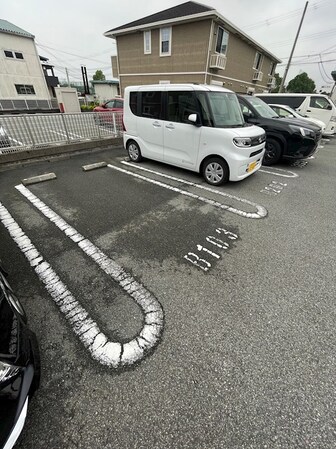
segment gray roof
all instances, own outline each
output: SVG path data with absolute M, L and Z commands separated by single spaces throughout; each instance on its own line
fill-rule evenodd
M 131 32 L 138 30 L 145 29 L 150 26 L 155 26 L 163 22 L 176 21 L 176 19 L 181 19 L 181 22 L 203 17 L 214 17 L 218 20 L 224 23 L 225 26 L 242 37 L 255 47 L 268 55 L 277 62 L 281 62 L 280 59 L 249 36 L 242 30 L 225 18 L 213 8 L 193 1 L 189 1 L 184 3 L 137 20 L 110 30 L 104 33 L 104 36 L 113 38 L 115 39 L 118 35 Z
M 91 83 L 94 84 L 106 84 L 110 85 L 119 84 L 119 80 L 92 80 Z
M 18 35 L 31 38 L 35 38 L 33 37 L 35 36 L 28 32 L 17 26 L 6 20 L 2 19 L 0 19 L 0 32 L 4 32 L 6 33 Z
M 143 25 L 150 24 L 154 22 L 158 22 L 166 20 L 174 19 L 191 15 L 198 14 L 214 10 L 214 8 L 198 3 L 191 1 L 189 1 L 184 3 L 145 17 L 110 30 L 104 34 L 120 30 Z

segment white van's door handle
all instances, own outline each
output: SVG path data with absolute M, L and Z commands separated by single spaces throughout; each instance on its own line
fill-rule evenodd
M 165 128 L 170 129 L 175 129 L 174 125 L 173 124 L 169 124 L 165 126 L 167 127 Z
M 312 111 L 307 109 L 307 112 L 311 112 Z
M 161 125 L 158 121 L 154 121 L 156 122 L 153 122 L 153 127 L 158 127 L 156 128 L 161 127 Z

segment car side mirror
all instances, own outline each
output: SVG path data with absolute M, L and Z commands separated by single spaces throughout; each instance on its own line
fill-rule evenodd
M 332 110 L 332 105 L 328 104 L 327 109 L 328 110 Z
M 195 113 L 188 115 L 188 121 L 192 123 L 192 124 L 196 126 L 200 126 L 198 119 L 198 115 Z
M 250 113 L 243 113 L 244 120 L 247 122 L 252 118 L 252 114 Z

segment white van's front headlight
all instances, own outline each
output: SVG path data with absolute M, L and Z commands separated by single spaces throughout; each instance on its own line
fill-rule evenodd
M 251 147 L 251 138 L 236 137 L 233 139 L 233 143 L 238 147 Z
M 330 121 L 336 122 L 336 116 L 332 116 L 330 119 Z

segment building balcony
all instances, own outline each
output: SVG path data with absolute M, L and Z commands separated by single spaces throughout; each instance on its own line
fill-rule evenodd
M 219 69 L 224 70 L 226 65 L 227 58 L 226 57 L 224 54 L 212 54 L 210 58 L 210 63 L 209 67 L 212 69 Z
M 261 82 L 263 78 L 263 72 L 259 71 L 255 71 L 253 75 L 253 81 L 257 81 Z

